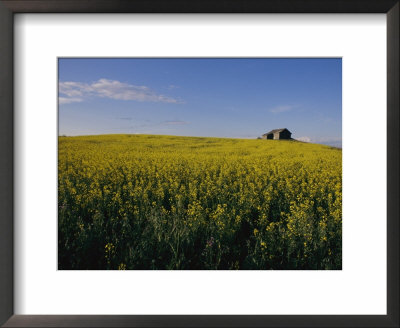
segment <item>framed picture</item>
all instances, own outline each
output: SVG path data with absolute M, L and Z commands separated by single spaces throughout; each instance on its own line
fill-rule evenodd
M 87 4 L 64 1 L 0 1 L 1 33 L 1 150 L 1 221 L 0 322 L 5 326 L 230 326 L 301 327 L 355 326 L 398 327 L 399 172 L 399 1 L 304 2 L 290 0 L 282 2 L 235 1 L 228 3 L 140 2 L 93 1 Z

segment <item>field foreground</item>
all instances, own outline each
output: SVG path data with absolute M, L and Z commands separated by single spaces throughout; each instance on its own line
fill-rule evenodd
M 144 135 L 105 135 L 78 137 L 59 137 L 58 260 L 59 269 L 314 269 L 341 269 L 342 257 L 342 151 L 327 146 L 290 141 L 232 139 Z

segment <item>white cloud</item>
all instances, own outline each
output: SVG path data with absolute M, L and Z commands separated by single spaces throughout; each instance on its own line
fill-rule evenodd
M 75 102 L 80 102 L 84 100 L 80 98 L 69 97 L 71 98 L 65 97 L 59 97 L 58 100 L 59 98 L 59 103 L 60 105 L 65 104 L 67 104 Z
M 320 138 L 315 138 L 315 140 L 313 140 L 313 142 L 318 143 L 341 148 L 342 146 L 342 138 L 340 137 L 318 137 Z
M 59 93 L 69 97 L 80 97 L 84 95 L 85 93 L 89 92 L 90 87 L 86 84 L 77 82 L 60 82 L 59 85 Z
M 296 106 L 288 105 L 281 105 L 283 106 L 278 106 L 270 109 L 268 110 L 272 113 L 279 113 L 286 112 L 291 110 Z
M 315 138 L 315 142 L 327 143 L 340 142 L 342 141 L 342 138 L 340 137 L 318 137 L 320 138 Z
M 177 120 L 173 121 L 164 121 L 163 124 L 166 125 L 185 125 L 189 124 L 189 122 Z
M 60 99 L 60 104 L 64 104 L 78 101 L 82 101 L 87 98 L 94 97 L 107 98 L 119 100 L 147 102 L 181 103 L 181 100 L 170 97 L 157 93 L 148 87 L 146 86 L 139 86 L 121 82 L 116 80 L 100 79 L 92 83 L 70 82 L 59 82 L 59 93 L 63 95 Z
M 311 138 L 306 136 L 302 136 L 304 137 L 295 138 L 296 140 L 304 142 L 311 142 Z
M 308 142 L 322 144 L 337 147 L 341 148 L 342 146 L 342 138 L 338 137 L 314 137 L 302 136 L 304 137 L 295 138 L 296 140 L 304 142 Z

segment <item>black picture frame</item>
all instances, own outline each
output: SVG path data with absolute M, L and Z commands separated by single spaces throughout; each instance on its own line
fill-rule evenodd
M 204 327 L 399 327 L 399 165 L 400 136 L 399 129 L 399 15 L 400 8 L 399 0 L 223 0 L 80 0 L 0 0 L 0 184 L 0 323 L 6 327 Z M 236 316 L 226 315 L 147 315 L 93 315 L 14 315 L 13 280 L 13 196 L 14 154 L 13 85 L 13 16 L 17 13 L 385 13 L 387 17 L 387 315 L 240 315 Z

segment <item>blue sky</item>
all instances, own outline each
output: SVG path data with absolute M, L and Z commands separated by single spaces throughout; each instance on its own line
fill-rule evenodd
M 59 58 L 59 135 L 120 134 L 157 134 L 191 136 L 206 136 L 236 138 L 255 138 L 272 129 L 287 128 L 292 132 L 292 137 L 305 141 L 341 146 L 342 136 L 342 61 L 337 58 L 284 59 L 262 58 L 190 58 L 185 59 L 125 58 L 115 59 L 111 58 L 91 59 Z

